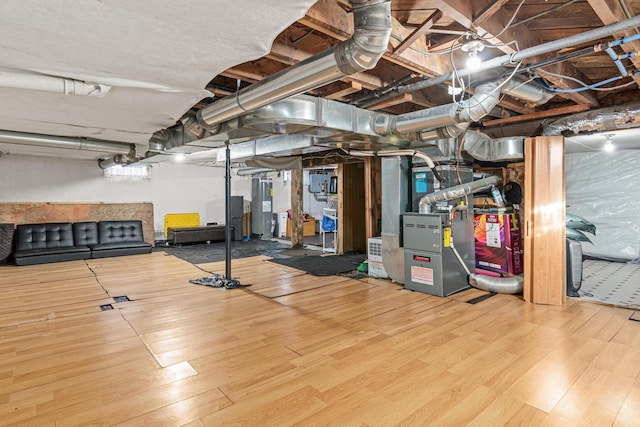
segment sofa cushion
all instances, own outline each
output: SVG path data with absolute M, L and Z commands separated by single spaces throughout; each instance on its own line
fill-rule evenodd
M 84 245 L 91 246 L 99 243 L 98 236 L 98 226 L 97 222 L 79 222 L 72 225 L 74 242 L 77 246 Z
M 152 250 L 152 245 L 147 242 L 123 242 L 121 243 L 113 243 L 99 244 L 92 247 L 91 256 L 93 258 L 101 258 L 130 255 L 143 254 L 149 254 Z
M 106 243 L 102 243 L 90 246 L 93 251 L 109 250 L 116 248 L 147 248 L 151 249 L 151 244 L 147 242 L 141 241 L 137 241 L 133 242 L 126 242 Z
M 85 246 L 72 246 L 70 247 L 34 249 L 30 250 L 17 251 L 14 255 L 15 264 L 21 266 L 65 261 L 89 259 L 91 254 L 89 248 Z
M 128 242 L 144 242 L 144 240 L 141 220 L 123 220 L 121 221 L 102 221 L 98 223 L 98 228 L 99 244 Z
M 46 223 L 42 224 L 21 224 L 17 225 L 15 238 L 16 244 L 16 252 L 35 249 L 45 249 L 69 247 L 74 247 L 72 227 L 72 223 Z

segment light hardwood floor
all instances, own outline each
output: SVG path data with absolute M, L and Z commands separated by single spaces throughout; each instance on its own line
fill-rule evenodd
M 141 425 L 160 426 L 289 426 L 464 426 L 539 425 L 562 426 L 640 426 L 640 323 L 628 319 L 633 311 L 571 300 L 563 307 L 532 305 L 515 296 L 497 295 L 474 305 L 465 302 L 484 293 L 473 289 L 445 299 L 407 291 L 389 281 L 374 279 L 355 280 L 343 277 L 315 277 L 268 262 L 266 256 L 233 261 L 233 274 L 250 288 L 225 290 L 190 284 L 187 280 L 224 272 L 223 263 L 194 265 L 160 252 L 144 255 L 23 267 L 0 266 L 0 425 L 41 426 Z M 126 296 L 132 301 L 113 303 L 116 296 Z M 113 304 L 114 310 L 100 311 L 103 304 Z

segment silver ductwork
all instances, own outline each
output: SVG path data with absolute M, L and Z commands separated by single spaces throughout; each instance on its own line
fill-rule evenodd
M 567 136 L 584 132 L 594 132 L 609 131 L 633 128 L 640 126 L 640 100 L 629 103 L 607 108 L 590 111 L 565 117 L 549 124 L 545 125 L 543 132 L 543 136 L 552 136 L 563 135 Z
M 204 126 L 213 127 L 222 122 L 229 120 L 266 105 L 307 91 L 335 81 L 346 76 L 373 68 L 387 49 L 392 26 L 389 0 L 351 0 L 354 19 L 354 33 L 351 38 L 327 50 L 240 91 L 201 109 L 198 113 L 198 122 Z
M 493 139 L 481 132 L 477 131 L 468 131 L 465 135 L 465 139 L 463 147 L 463 151 L 476 160 L 492 162 L 515 161 L 520 161 L 524 159 L 524 136 L 518 136 Z
M 100 140 L 85 138 L 46 135 L 12 131 L 0 130 L 0 143 L 36 146 L 60 149 L 78 150 L 91 151 L 112 154 L 123 154 L 135 156 L 135 145 L 121 142 Z
M 526 104 L 532 106 L 542 105 L 546 103 L 555 96 L 555 93 L 546 89 L 539 85 L 535 85 L 529 84 L 529 80 L 522 80 L 519 76 L 515 76 L 507 82 L 505 84 L 501 89 L 501 93 L 517 98 Z
M 491 187 L 500 183 L 502 179 L 497 176 L 493 175 L 486 178 L 462 184 L 439 191 L 428 194 L 421 198 L 419 204 L 419 213 L 431 213 L 431 205 L 444 201 L 454 200 L 491 188 Z
M 473 273 L 469 275 L 469 284 L 474 287 L 489 292 L 505 294 L 519 294 L 523 293 L 524 285 L 524 278 L 522 275 L 509 277 L 493 277 Z
M 380 113 L 375 119 L 374 130 L 378 135 L 406 135 L 412 133 L 419 132 L 419 139 L 423 141 L 426 137 L 426 132 L 436 129 L 466 123 L 478 121 L 492 110 L 498 103 L 500 96 L 500 83 L 494 82 L 479 86 L 472 97 L 458 104 L 454 103 L 394 116 Z M 453 127 L 446 130 L 454 134 L 445 137 L 453 137 L 461 129 Z

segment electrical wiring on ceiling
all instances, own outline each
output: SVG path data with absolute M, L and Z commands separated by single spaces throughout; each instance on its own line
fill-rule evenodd
M 611 91 L 623 88 L 638 83 L 634 80 L 624 84 L 612 87 L 602 88 L 601 86 L 617 81 L 625 77 L 622 76 L 617 76 L 592 84 L 588 84 L 578 79 L 568 76 L 554 73 L 539 69 L 539 73 L 547 74 L 554 77 L 570 80 L 579 84 L 583 87 L 572 89 L 559 89 L 551 87 L 542 79 L 536 79 L 536 82 L 546 89 L 558 93 L 574 93 L 587 90 L 602 91 Z M 631 73 L 631 75 L 635 75 L 640 74 L 640 70 L 636 70 Z

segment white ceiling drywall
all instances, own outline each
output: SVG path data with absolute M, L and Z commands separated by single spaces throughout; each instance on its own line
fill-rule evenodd
M 112 89 L 103 97 L 74 96 L 26 89 L 0 87 L 0 129 L 42 134 L 83 137 L 137 143 L 143 153 L 151 133 L 174 124 L 191 107 L 201 99 L 211 95 L 203 89 L 211 79 L 226 69 L 268 53 L 272 42 L 279 33 L 302 16 L 316 0 L 189 0 L 180 2 L 165 0 L 3 0 L 0 4 L 0 71 L 30 72 L 110 85 Z M 13 144 L 1 144 L 0 151 L 18 153 L 34 149 Z

